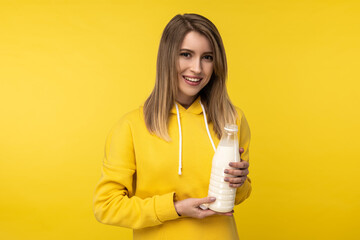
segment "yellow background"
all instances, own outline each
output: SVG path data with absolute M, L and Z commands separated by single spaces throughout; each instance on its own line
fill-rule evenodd
M 228 90 L 233 103 L 244 110 L 252 131 L 250 175 L 253 181 L 253 192 L 250 199 L 234 209 L 241 239 L 253 240 L 258 239 L 360 239 L 359 221 L 360 211 L 359 169 L 360 165 L 359 143 L 360 15 L 360 1 L 337 0 L 205 1 L 64 1 L 2 1 L 0 6 L 0 239 L 131 239 L 132 230 L 99 224 L 92 214 L 92 200 L 94 188 L 100 176 L 100 169 L 106 137 L 110 129 L 124 113 L 139 106 L 149 94 L 154 84 L 156 55 L 161 33 L 167 22 L 177 13 L 194 12 L 204 15 L 214 22 L 222 35 L 227 52 L 229 67 Z

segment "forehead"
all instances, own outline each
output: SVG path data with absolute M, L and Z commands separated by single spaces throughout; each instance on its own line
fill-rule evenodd
M 212 52 L 212 47 L 210 42 L 207 37 L 202 34 L 199 33 L 194 31 L 191 31 L 185 35 L 184 39 L 181 45 L 181 49 L 188 49 L 197 52 Z

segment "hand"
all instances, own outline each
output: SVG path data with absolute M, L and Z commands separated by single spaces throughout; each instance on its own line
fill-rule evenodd
M 225 169 L 224 173 L 225 172 L 227 174 L 233 175 L 233 177 L 225 177 L 224 181 L 229 182 L 229 187 L 237 188 L 243 185 L 243 184 L 246 180 L 249 173 L 248 166 L 249 168 L 249 163 L 240 159 L 240 162 L 232 162 L 228 165 L 236 169 Z M 241 148 L 239 150 L 240 154 L 240 158 L 244 150 L 245 149 Z
M 207 217 L 215 214 L 220 215 L 232 216 L 233 211 L 226 213 L 220 213 L 213 211 L 209 209 L 205 210 L 202 210 L 199 206 L 202 204 L 211 203 L 217 200 L 213 197 L 206 197 L 204 198 L 190 198 L 183 200 L 174 202 L 174 205 L 176 210 L 178 214 L 182 216 L 186 216 L 195 218 L 199 218 L 199 219 Z

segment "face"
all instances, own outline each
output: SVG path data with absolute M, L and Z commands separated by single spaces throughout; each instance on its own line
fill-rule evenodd
M 203 35 L 194 31 L 190 31 L 185 37 L 181 45 L 179 54 L 177 71 L 178 73 L 178 91 L 176 100 L 181 104 L 186 107 L 190 106 L 191 104 L 196 98 L 201 89 L 210 81 L 211 76 L 213 72 L 213 51 L 209 40 Z

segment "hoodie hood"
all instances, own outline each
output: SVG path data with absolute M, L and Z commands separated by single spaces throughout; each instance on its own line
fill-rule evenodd
M 170 113 L 175 114 L 177 114 L 176 103 L 178 106 L 179 114 L 181 115 L 186 112 L 189 113 L 195 114 L 199 114 L 203 113 L 202 105 L 200 95 L 191 105 L 188 109 L 184 108 L 180 103 L 176 102 L 175 103 L 170 112 Z

